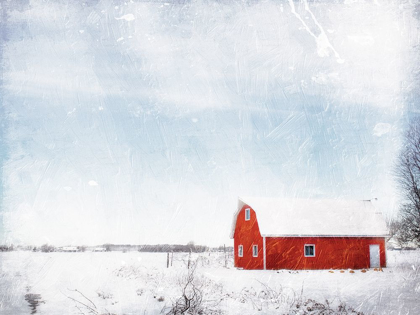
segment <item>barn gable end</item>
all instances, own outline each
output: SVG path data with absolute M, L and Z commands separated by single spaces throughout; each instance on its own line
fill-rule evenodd
M 234 235 L 235 261 L 235 265 L 245 269 L 264 269 L 263 252 L 263 239 L 261 236 L 258 224 L 256 213 L 252 208 L 244 204 L 241 209 L 237 212 L 235 220 Z M 242 246 L 242 258 L 239 254 L 239 246 Z M 246 211 L 249 211 L 249 220 L 246 220 Z M 254 246 L 257 246 L 257 255 L 255 255 L 255 250 Z

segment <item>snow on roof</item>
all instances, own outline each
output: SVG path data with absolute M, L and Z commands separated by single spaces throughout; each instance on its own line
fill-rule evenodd
M 238 201 L 238 208 L 234 216 L 231 234 L 231 238 L 233 238 L 236 224 L 237 215 L 244 205 L 250 206 L 256 213 L 261 235 L 266 237 L 285 236 L 348 236 L 352 237 L 359 236 L 387 236 L 388 232 L 382 214 L 374 206 L 370 200 L 362 200 L 310 199 L 281 199 L 249 197 L 240 197 Z

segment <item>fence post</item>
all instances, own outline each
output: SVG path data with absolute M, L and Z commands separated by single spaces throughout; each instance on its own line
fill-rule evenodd
M 167 254 L 167 268 L 169 268 L 169 251 Z

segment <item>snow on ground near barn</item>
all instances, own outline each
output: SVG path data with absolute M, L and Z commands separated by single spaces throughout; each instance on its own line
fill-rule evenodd
M 0 253 L 0 314 L 87 314 L 93 309 L 92 314 L 103 314 L 108 312 L 116 314 L 159 314 L 169 312 L 171 304 L 181 295 L 181 289 L 187 269 L 188 254 L 174 253 L 173 267 L 166 268 L 166 253 L 113 252 L 97 253 L 92 252 L 74 253 L 38 253 L 18 251 L 16 252 Z M 319 271 L 253 271 L 237 270 L 230 265 L 225 269 L 223 253 L 193 255 L 193 261 L 198 258 L 194 282 L 200 287 L 207 310 L 220 311 L 225 314 L 279 314 L 279 310 L 287 313 L 293 301 L 312 299 L 323 303 L 327 299 L 336 305 L 341 301 L 366 314 L 419 314 L 420 306 L 420 251 L 390 251 L 388 255 L 388 267 L 383 272 L 370 270 L 364 273 L 357 269 L 355 273 L 323 270 Z

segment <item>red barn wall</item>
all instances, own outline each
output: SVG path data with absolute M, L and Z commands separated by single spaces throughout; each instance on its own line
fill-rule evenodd
M 264 269 L 263 254 L 263 239 L 260 233 L 258 223 L 256 219 L 256 214 L 254 210 L 248 206 L 244 206 L 238 214 L 237 217 L 235 230 L 234 237 L 234 261 L 235 267 L 247 269 Z M 249 221 L 245 221 L 245 208 L 250 208 L 251 213 Z M 253 245 L 258 245 L 258 257 L 253 257 L 252 248 Z M 238 257 L 238 246 L 243 244 L 243 257 Z
M 266 268 L 270 269 L 358 269 L 369 268 L 370 262 L 369 245 L 379 245 L 380 255 L 380 263 L 381 267 L 386 267 L 385 246 L 385 239 L 380 237 L 378 238 L 358 237 L 295 237 L 273 238 L 266 237 Z M 304 257 L 304 244 L 315 244 L 315 257 Z

